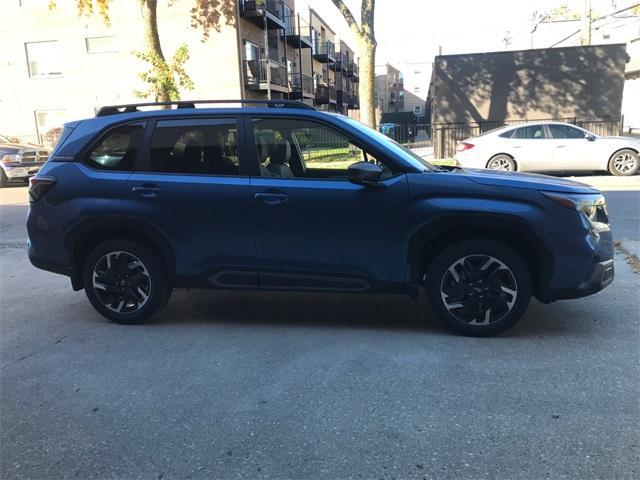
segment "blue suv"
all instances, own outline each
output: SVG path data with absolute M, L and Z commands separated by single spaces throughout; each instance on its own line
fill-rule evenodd
M 532 295 L 542 302 L 591 295 L 613 282 L 613 245 L 604 198 L 598 190 L 575 182 L 538 175 L 433 166 L 389 138 L 343 116 L 319 112 L 297 102 L 205 101 L 103 107 L 94 118 L 67 124 L 57 147 L 38 175 L 31 179 L 28 256 L 35 267 L 70 276 L 73 290 L 84 289 L 95 310 L 114 322 L 130 324 L 146 320 L 166 304 L 173 288 L 199 288 L 407 294 L 416 300 L 423 287 L 435 315 L 457 332 L 481 337 L 501 332 L 515 324 L 525 312 Z

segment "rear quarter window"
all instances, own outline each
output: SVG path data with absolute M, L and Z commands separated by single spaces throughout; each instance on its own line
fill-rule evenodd
M 131 171 L 133 166 L 143 132 L 144 127 L 138 124 L 136 125 L 124 125 L 112 129 L 103 135 L 85 155 L 84 162 L 90 167 L 98 170 L 119 171 Z

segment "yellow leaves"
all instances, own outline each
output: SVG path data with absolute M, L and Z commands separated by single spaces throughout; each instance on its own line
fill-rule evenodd
M 78 15 L 84 15 L 89 16 L 94 14 L 96 7 L 106 26 L 110 26 L 109 8 L 110 0 L 76 0 Z

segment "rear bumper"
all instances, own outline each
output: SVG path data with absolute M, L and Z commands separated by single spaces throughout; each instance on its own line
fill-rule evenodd
M 28 257 L 32 265 L 37 268 L 51 272 L 71 277 L 74 275 L 74 268 L 71 266 L 62 264 L 45 259 L 39 256 L 36 251 L 30 240 L 27 244 L 27 249 Z

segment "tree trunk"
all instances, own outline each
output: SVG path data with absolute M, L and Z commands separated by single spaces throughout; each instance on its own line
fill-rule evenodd
M 144 26 L 144 39 L 147 51 L 155 56 L 163 62 L 166 62 L 162 50 L 158 31 L 157 16 L 157 0 L 139 0 Z M 171 99 L 168 92 L 161 88 L 158 91 L 156 100 L 161 102 L 170 101 Z
M 375 86 L 375 64 L 376 42 L 366 38 L 358 38 L 360 61 L 359 67 L 360 77 L 359 91 L 360 101 L 360 121 L 371 128 L 376 129 Z

